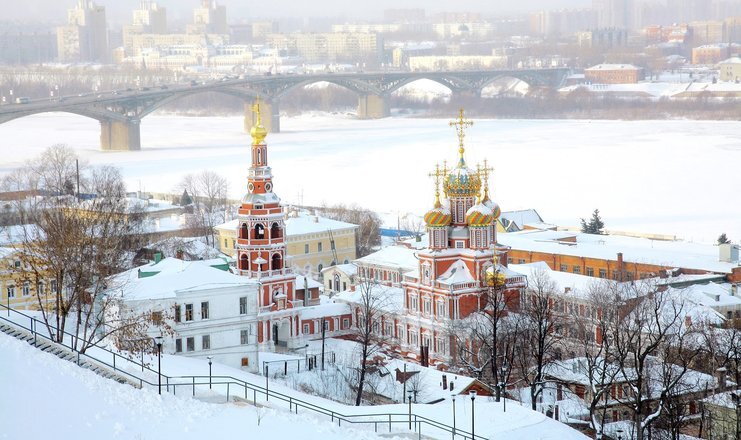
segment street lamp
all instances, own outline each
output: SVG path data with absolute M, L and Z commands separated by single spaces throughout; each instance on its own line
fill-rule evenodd
M 411 411 L 412 403 L 412 392 L 411 390 L 407 392 L 407 396 L 409 412 L 409 430 L 413 429 L 412 428 L 412 409 Z
M 161 357 L 163 338 L 162 336 L 156 336 L 154 339 L 155 343 L 157 347 L 158 361 L 158 394 L 161 395 Z
M 474 389 L 469 392 L 470 399 L 471 397 L 472 407 L 471 418 L 472 422 L 471 427 L 471 440 L 475 440 L 475 435 L 474 431 L 475 425 L 475 405 L 474 407 L 475 400 L 477 393 Z
M 617 431 L 616 431 L 618 435 L 618 440 L 622 440 L 623 439 L 622 435 L 624 431 L 622 430 L 624 429 L 617 429 Z
M 456 423 L 456 408 L 455 404 L 456 400 L 456 394 L 452 392 L 451 396 L 453 412 L 453 423 L 452 436 L 453 440 L 455 439 Z
M 207 356 L 209 367 L 209 389 L 212 389 L 212 361 L 213 357 L 211 356 Z

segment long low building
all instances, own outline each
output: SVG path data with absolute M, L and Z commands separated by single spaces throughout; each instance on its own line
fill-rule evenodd
M 520 264 L 544 261 L 553 270 L 624 281 L 659 276 L 663 270 L 681 269 L 683 273 L 690 274 L 716 273 L 725 275 L 728 281 L 734 283 L 741 282 L 741 270 L 738 245 L 713 245 L 680 241 L 668 241 L 613 235 L 597 235 L 565 231 L 534 230 L 499 235 L 500 244 L 510 247 L 508 257 L 510 262 Z

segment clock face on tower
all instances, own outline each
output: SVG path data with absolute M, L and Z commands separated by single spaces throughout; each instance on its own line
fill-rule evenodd
M 265 185 L 265 188 L 267 192 L 271 192 L 272 188 L 272 184 L 269 182 L 268 181 Z
M 251 194 L 254 190 L 254 185 L 253 183 L 249 183 L 248 186 L 248 190 Z

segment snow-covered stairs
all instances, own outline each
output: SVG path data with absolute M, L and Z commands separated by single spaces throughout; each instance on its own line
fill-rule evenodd
M 29 331 L 15 326 L 6 322 L 0 322 L 0 331 L 19 340 L 26 342 L 40 350 L 54 355 L 61 359 L 72 362 L 101 376 L 121 383 L 130 385 L 138 388 L 140 385 L 132 379 L 108 366 L 94 361 L 87 357 L 69 348 L 43 338 L 36 337 Z

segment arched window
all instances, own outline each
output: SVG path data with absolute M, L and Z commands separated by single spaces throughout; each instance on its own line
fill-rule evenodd
M 245 239 L 249 238 L 249 228 L 247 224 L 245 223 L 243 223 L 240 228 L 239 234 L 239 238 L 241 239 Z
M 240 255 L 239 264 L 239 269 L 242 270 L 249 270 L 249 258 L 247 254 L 242 254 Z
M 320 263 L 318 266 L 318 272 L 321 272 L 323 268 L 323 264 Z
M 262 165 L 262 149 L 258 148 L 257 151 L 257 161 L 258 165 Z
M 255 239 L 264 239 L 265 237 L 265 229 L 263 225 L 259 223 L 255 226 Z
M 272 270 L 278 270 L 282 269 L 282 260 L 280 254 L 275 254 L 272 256 L 271 269 Z
M 340 278 L 339 274 L 336 274 L 334 277 L 334 290 L 338 291 L 339 293 L 340 289 Z
M 281 236 L 281 229 L 277 222 L 272 224 L 270 233 L 271 239 L 280 238 Z

